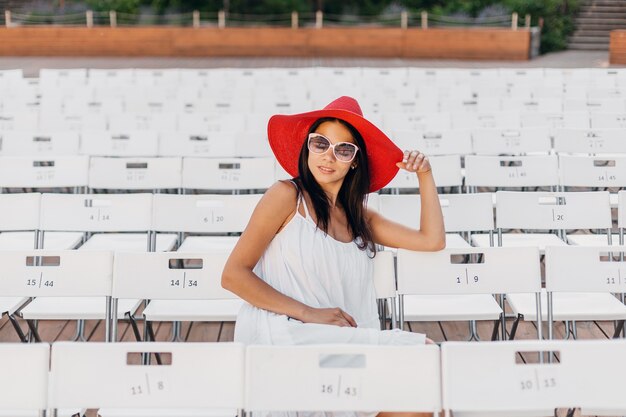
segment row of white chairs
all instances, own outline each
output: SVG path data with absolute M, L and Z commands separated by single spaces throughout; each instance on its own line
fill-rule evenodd
M 0 233 L 1 247 L 14 250 L 0 254 L 7 257 L 0 265 L 16 268 L 1 285 L 8 285 L 0 293 L 12 296 L 1 309 L 11 314 L 19 310 L 23 318 L 33 320 L 64 316 L 72 318 L 93 319 L 113 318 L 110 329 L 115 329 L 118 320 L 137 310 L 141 299 L 158 300 L 190 295 L 197 303 L 151 303 L 143 314 L 150 320 L 194 321 L 233 320 L 240 305 L 240 300 L 223 301 L 215 305 L 205 304 L 208 298 L 230 298 L 219 285 L 221 269 L 238 237 L 208 236 L 189 236 L 179 243 L 177 255 L 168 252 L 176 247 L 176 233 L 237 233 L 242 231 L 260 195 L 195 196 L 130 194 L 125 195 L 17 194 L 4 196 L 3 231 L 36 230 L 36 233 Z M 578 285 L 578 277 L 593 287 L 555 287 L 557 291 L 576 291 L 581 288 L 604 293 L 597 295 L 576 295 L 573 302 L 561 294 L 555 303 L 557 320 L 622 320 L 626 318 L 626 308 L 608 292 L 623 292 L 619 269 L 612 282 L 605 282 L 605 267 L 621 266 L 604 262 L 597 253 L 623 253 L 623 229 L 626 225 L 626 190 L 619 193 L 618 235 L 611 235 L 612 221 L 608 192 L 558 193 L 496 192 L 496 223 L 493 214 L 493 196 L 488 193 L 441 196 L 448 250 L 435 254 L 398 251 L 398 291 L 391 252 L 380 252 L 376 258 L 376 277 L 378 298 L 394 300 L 400 296 L 399 321 L 490 320 L 497 320 L 503 310 L 490 295 L 506 293 L 514 312 L 527 320 L 548 319 L 551 327 L 552 295 L 541 297 L 541 279 L 539 271 L 539 253 L 554 253 L 554 274 L 568 285 Z M 386 216 L 405 225 L 419 227 L 420 203 L 417 195 L 373 195 L 368 203 Z M 28 297 L 45 295 L 61 297 L 97 295 L 71 292 L 94 288 L 84 279 L 85 273 L 100 279 L 101 285 L 95 285 L 98 297 L 124 298 L 120 310 L 105 311 L 108 304 L 91 300 L 87 314 L 85 305 L 65 298 L 61 301 L 35 301 L 22 309 Z M 126 269 L 118 281 L 131 287 L 110 285 L 112 264 L 109 253 L 95 254 L 94 250 L 136 251 L 117 255 L 114 260 Z M 71 232 L 136 232 L 130 235 L 115 233 L 95 234 L 77 251 L 62 252 L 69 259 L 60 263 L 61 250 L 75 247 L 82 234 L 75 233 L 73 247 L 66 235 Z M 81 283 L 60 285 L 53 283 L 65 273 L 62 267 L 74 264 L 86 270 L 64 280 L 80 279 Z M 561 279 L 562 272 L 572 256 L 579 262 L 566 280 Z M 604 234 L 565 234 L 571 229 L 600 229 Z M 459 257 L 484 259 L 476 265 L 452 262 Z M 23 286 L 38 265 L 33 259 L 41 257 L 36 282 Z M 508 229 L 541 230 L 545 233 L 502 233 Z M 444 293 L 468 296 L 461 299 L 436 296 Z M 172 267 L 172 258 L 191 267 Z M 28 251 L 35 243 L 47 252 Z M 60 275 L 44 280 L 43 272 Z M 551 230 L 563 231 L 559 236 L 547 233 Z M 95 263 L 99 272 L 87 272 Z M 592 251 L 586 257 L 575 251 Z M 146 249 L 162 253 L 143 254 Z M 589 277 L 599 275 L 600 279 L 590 281 Z M 450 276 L 451 280 L 441 280 L 442 275 Z M 576 248 L 567 244 L 593 247 Z M 492 233 L 498 231 L 497 243 Z M 212 296 L 202 291 L 216 291 Z
M 74 155 L 105 156 L 138 156 L 149 157 L 156 156 L 235 157 L 272 156 L 265 134 L 217 130 L 201 134 L 192 132 L 137 130 L 109 131 L 103 130 L 48 132 L 42 131 L 0 131 L 0 156 Z M 474 129 L 434 130 L 394 130 L 390 135 L 401 149 L 419 149 L 429 155 L 511 155 L 561 153 L 599 154 L 626 154 L 623 136 L 626 132 L 626 128 L 599 129 L 499 128 L 478 128 Z
M 37 157 L 0 157 L 0 189 L 45 189 L 77 187 L 79 191 L 84 187 L 101 190 L 205 190 L 226 191 L 263 190 L 269 188 L 275 181 L 291 178 L 272 157 L 246 158 L 166 157 L 146 158 L 130 157 L 41 156 Z M 595 156 L 563 155 L 506 156 L 458 155 L 433 156 L 429 157 L 433 170 L 435 182 L 439 187 L 468 187 L 469 191 L 481 187 L 626 187 L 626 154 Z M 393 191 L 420 188 L 416 176 L 406 171 L 399 171 L 397 175 L 384 189 Z
M 49 345 L 0 345 L 0 363 L 10 377 L 0 379 L 0 409 L 16 412 L 50 410 L 53 417 L 67 415 L 77 410 L 98 409 L 102 417 L 127 415 L 142 416 L 166 415 L 189 416 L 241 416 L 243 412 L 328 411 L 397 412 L 454 413 L 553 416 L 558 408 L 581 407 L 585 415 L 613 415 L 626 412 L 626 406 L 620 382 L 626 367 L 623 357 L 626 341 L 587 341 L 581 342 L 525 341 L 500 343 L 470 343 L 446 342 L 441 345 L 407 346 L 324 345 L 302 346 L 247 346 L 231 343 L 121 343 L 115 344 L 59 342 Z M 142 366 L 137 361 L 137 353 L 159 354 L 163 366 Z M 528 359 L 550 354 L 560 359 L 551 363 Z

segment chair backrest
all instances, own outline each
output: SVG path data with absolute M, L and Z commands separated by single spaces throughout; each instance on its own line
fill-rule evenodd
M 476 194 L 440 194 L 439 198 L 444 218 L 444 224 L 446 232 L 457 232 L 490 231 L 494 230 L 493 205 L 493 193 L 478 193 Z M 420 229 L 421 198 L 417 195 L 379 195 L 381 214 L 390 219 L 408 226 Z
M 505 229 L 514 228 L 544 230 L 593 229 L 607 229 L 612 227 L 609 193 L 604 191 L 592 192 L 521 192 L 500 191 L 496 193 L 496 227 Z
M 161 342 L 141 343 L 86 343 L 58 342 L 52 345 L 51 362 L 51 376 L 50 407 L 55 409 L 72 407 L 89 408 L 109 407 L 114 408 L 218 408 L 243 409 L 244 377 L 244 345 L 232 343 L 165 343 Z M 171 355 L 171 362 L 167 365 L 141 365 L 141 360 L 136 357 L 137 353 L 161 353 L 162 357 Z
M 559 162 L 561 182 L 561 186 L 598 187 L 626 187 L 626 156 L 618 155 L 603 156 L 571 155 L 561 154 L 559 157 Z
M 61 251 L 45 250 L 9 250 L 0 252 L 0 294 L 7 296 L 33 297 L 38 296 L 109 296 L 111 292 L 113 261 L 113 253 L 106 251 L 83 251 L 65 250 Z
M 92 157 L 90 161 L 89 174 L 89 187 L 97 189 L 118 189 L 137 190 L 160 189 L 177 189 L 181 187 L 182 181 L 182 163 L 181 158 L 120 158 Z
M 262 196 L 258 194 L 226 195 L 186 195 L 154 194 L 153 226 L 156 231 L 203 233 L 235 233 L 242 232 L 245 228 L 255 207 Z
M 447 342 L 442 345 L 443 408 L 455 412 L 480 412 L 484 414 L 499 412 L 548 411 L 551 416 L 554 409 L 565 407 L 577 407 L 626 411 L 626 397 L 622 395 L 623 387 L 619 382 L 626 371 L 626 363 L 622 359 L 626 340 L 586 340 L 581 341 L 516 341 L 479 343 L 471 342 Z M 523 363 L 517 359 L 519 353 L 528 353 L 557 352 L 559 357 L 558 363 Z
M 1 343 L 0 348 L 0 367 L 4 376 L 0 381 L 0 410 L 45 410 L 47 406 L 48 382 L 50 347 L 47 343 L 28 344 L 16 343 Z
M 193 128 L 185 126 L 182 131 L 173 131 L 161 132 L 159 151 L 159 155 L 166 156 L 200 157 L 223 158 L 235 157 L 236 153 L 236 140 L 238 133 L 231 131 L 219 131 L 222 129 L 227 129 L 230 127 L 217 125 L 206 128 Z
M 88 184 L 88 170 L 89 158 L 85 156 L 45 156 L 31 157 L 0 157 L 0 188 L 10 188 L 14 187 L 25 188 L 81 187 Z
M 546 290 L 558 292 L 603 292 L 620 293 L 625 291 L 626 285 L 626 265 L 623 260 L 626 246 L 577 246 L 547 246 L 545 262 L 546 276 Z
M 449 248 L 436 252 L 418 252 L 399 249 L 397 256 L 397 276 L 398 294 L 418 294 L 425 295 L 448 294 L 489 294 L 512 293 L 538 293 L 541 289 L 541 280 L 539 254 L 537 247 L 506 248 L 498 247 L 488 248 L 467 248 L 453 249 Z
M 79 150 L 79 134 L 76 132 L 41 132 L 11 131 L 0 134 L 0 155 L 7 156 L 18 156 L 55 155 L 77 155 Z
M 626 113 L 594 113 L 590 115 L 591 122 L 591 126 L 593 129 L 604 128 L 626 128 Z
M 428 156 L 433 172 L 435 183 L 438 187 L 460 187 L 463 181 L 460 155 L 447 155 L 443 156 Z M 404 170 L 399 170 L 397 174 L 394 178 L 385 188 L 419 188 L 419 183 L 415 173 Z
M 41 196 L 40 229 L 46 231 L 114 232 L 125 231 L 130 232 L 135 231 L 142 232 L 151 230 L 152 224 L 152 194 L 143 193 L 137 194 L 46 194 Z
M 394 255 L 392 251 L 377 251 L 375 258 L 374 259 L 374 267 L 373 278 L 376 296 L 377 299 L 381 299 L 396 298 L 396 281 L 394 261 Z
M 430 157 L 437 155 L 463 155 L 472 153 L 471 131 L 468 129 L 444 130 L 436 130 L 432 129 L 424 131 L 406 130 L 395 129 L 393 138 L 395 143 L 400 147 L 404 149 L 418 149 Z
M 465 177 L 467 186 L 506 187 L 549 186 L 558 186 L 558 160 L 555 155 L 535 156 L 484 156 L 468 155 L 465 159 Z
M 382 409 L 390 411 L 411 411 L 436 412 L 440 410 L 440 370 L 439 349 L 436 345 L 402 346 L 326 345 L 311 346 L 248 346 L 246 354 L 246 411 L 260 410 L 285 411 L 305 410 L 310 411 L 378 411 Z M 416 378 L 416 375 L 428 375 L 428 378 Z
M 275 166 L 273 158 L 183 158 L 182 187 L 188 189 L 229 190 L 258 189 L 268 189 L 275 181 Z
M 39 220 L 41 193 L 16 193 L 14 194 L 0 194 L 0 231 L 22 231 L 35 230 L 39 228 Z
M 590 125 L 588 112 L 570 112 L 564 113 L 560 112 L 546 113 L 521 113 L 521 125 L 526 128 L 539 127 L 546 127 L 551 129 L 564 128 L 588 129 Z
M 109 130 L 111 131 L 91 131 L 87 130 L 82 132 L 81 153 L 92 156 L 115 156 L 124 157 L 139 156 L 144 157 L 157 156 L 158 152 L 158 134 L 154 131 L 127 130 L 123 131 Z
M 554 150 L 558 153 L 578 153 L 591 154 L 614 153 L 626 153 L 626 143 L 623 139 L 624 129 L 556 129 L 554 132 Z
M 225 248 L 221 249 L 216 249 L 202 253 L 182 252 L 136 253 L 116 252 L 114 263 L 113 291 L 113 298 L 170 299 L 233 299 L 239 298 L 221 287 L 221 277 L 224 266 L 230 254 L 230 250 Z
M 495 128 L 491 129 L 474 129 L 471 134 L 472 138 L 473 152 L 477 154 L 489 155 L 539 153 L 549 153 L 552 147 L 550 135 L 548 128 Z

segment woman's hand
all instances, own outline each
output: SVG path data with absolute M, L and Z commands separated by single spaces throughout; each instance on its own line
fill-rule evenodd
M 312 323 L 333 325 L 343 327 L 357 327 L 356 321 L 350 315 L 339 308 L 308 308 L 304 313 L 301 321 L 305 323 Z
M 396 164 L 399 168 L 404 169 L 410 172 L 422 173 L 427 172 L 431 170 L 431 166 L 429 161 L 427 157 L 422 153 L 416 150 L 409 151 L 405 149 L 402 162 L 399 162 Z

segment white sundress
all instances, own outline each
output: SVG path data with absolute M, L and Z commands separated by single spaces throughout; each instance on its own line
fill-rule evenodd
M 236 322 L 234 340 L 245 344 L 286 345 L 348 343 L 359 344 L 396 345 L 421 344 L 425 342 L 425 335 L 397 330 L 380 330 L 373 278 L 373 261 L 365 250 L 360 250 L 355 242 L 341 242 L 320 230 L 311 219 L 306 204 L 300 194 L 295 215 L 272 240 L 254 269 L 254 273 L 278 291 L 306 305 L 316 308 L 340 308 L 352 316 L 357 323 L 357 328 L 320 324 L 306 323 L 243 303 Z M 377 413 L 271 413 L 272 416 L 297 417 L 318 415 L 334 417 L 372 415 Z M 305 217 L 298 209 L 302 201 Z

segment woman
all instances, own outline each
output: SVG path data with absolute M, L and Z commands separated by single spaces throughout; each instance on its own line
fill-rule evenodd
M 222 277 L 222 286 L 247 301 L 238 316 L 234 340 L 250 344 L 297 344 L 342 343 L 403 344 L 423 343 L 426 336 L 410 332 L 380 331 L 372 275 L 372 268 L 375 244 L 412 250 L 435 251 L 445 247 L 445 235 L 441 210 L 428 158 L 416 151 L 402 153 L 385 134 L 364 118 L 356 100 L 342 96 L 321 110 L 295 115 L 275 115 L 269 120 L 268 135 L 271 147 L 278 161 L 287 172 L 295 177 L 292 181 L 277 182 L 263 196 L 225 266 Z M 415 230 L 389 220 L 365 206 L 367 195 L 385 186 L 397 174 L 398 168 L 417 173 L 421 197 L 421 228 Z

